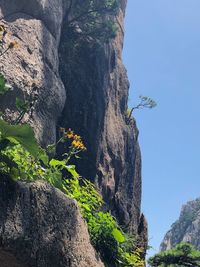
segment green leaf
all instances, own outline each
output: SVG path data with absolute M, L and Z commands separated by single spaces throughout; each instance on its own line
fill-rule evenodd
M 65 161 L 55 160 L 57 159 L 52 159 L 49 163 L 50 166 L 55 167 L 60 166 L 65 167 Z
M 123 243 L 125 240 L 125 238 L 123 234 L 119 229 L 115 228 L 114 230 L 113 228 L 112 234 L 116 241 L 120 243 Z
M 45 165 L 48 165 L 49 162 L 49 158 L 45 150 L 41 148 L 40 149 L 38 157 Z
M 42 160 L 43 162 L 44 158 L 44 152 L 39 146 L 35 138 L 34 133 L 32 129 L 28 124 L 20 125 L 11 125 L 4 121 L 5 120 L 0 120 L 0 130 L 2 139 L 6 139 L 10 141 L 11 142 L 16 144 L 17 142 L 23 146 L 31 155 Z
M 82 203 L 81 206 L 82 208 L 90 212 L 91 210 L 90 206 L 88 204 Z
M 74 177 L 78 177 L 80 175 L 76 172 L 75 167 L 75 165 L 67 165 L 66 168 L 69 173 Z
M 0 72 L 0 95 L 3 95 L 7 92 L 12 88 L 9 84 L 6 83 L 6 80 L 2 74 Z
M 50 144 L 49 146 L 48 144 L 46 151 L 47 149 L 47 153 L 51 153 L 49 154 L 54 153 L 56 152 L 56 145 L 54 144 Z
M 25 101 L 17 97 L 16 100 L 15 104 L 17 109 L 21 112 L 21 111 L 26 112 L 27 111 L 29 106 L 28 102 Z
M 10 168 L 13 167 L 17 168 L 18 166 L 15 162 L 6 155 L 0 154 L 0 162 L 3 162 L 7 164 Z

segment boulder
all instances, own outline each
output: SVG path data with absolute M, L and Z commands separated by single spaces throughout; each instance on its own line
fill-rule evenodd
M 7 177 L 0 177 L 0 184 L 0 255 L 1 267 L 90 267 L 102 267 L 104 266 L 98 258 L 98 256 L 91 245 L 86 225 L 80 213 L 77 203 L 73 200 L 67 197 L 59 190 L 54 188 L 48 184 L 40 181 L 33 183 L 14 182 Z

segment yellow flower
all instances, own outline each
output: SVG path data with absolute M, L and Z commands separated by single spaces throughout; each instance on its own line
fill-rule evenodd
M 73 140 L 72 145 L 74 148 L 82 150 L 86 150 L 86 148 L 81 140 Z
M 76 140 L 73 140 L 72 145 L 73 147 L 77 148 L 79 144 L 78 143 Z
M 83 143 L 81 139 L 81 136 L 80 136 L 76 134 L 70 129 L 69 128 L 66 132 L 65 128 L 60 128 L 60 132 L 63 132 L 63 137 L 65 138 L 72 139 L 72 144 L 71 142 L 72 147 L 78 150 L 86 150 L 86 148 Z
M 78 135 L 74 135 L 73 139 L 74 138 L 76 140 L 81 140 L 81 137 Z
M 69 138 L 70 139 L 74 137 L 74 132 L 70 129 L 66 132 L 64 132 L 64 136 L 65 138 Z

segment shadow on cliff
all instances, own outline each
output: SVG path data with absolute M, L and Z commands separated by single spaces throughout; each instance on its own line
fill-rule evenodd
M 43 251 L 37 251 L 36 255 L 31 255 L 32 248 L 34 240 L 30 240 L 35 234 L 36 242 L 42 243 L 41 237 L 38 229 L 43 227 L 43 222 L 39 225 L 37 220 L 35 221 L 34 228 L 29 227 L 34 223 L 33 219 L 34 219 L 32 212 L 31 207 L 37 207 L 38 202 L 30 203 L 31 199 L 29 190 L 25 185 L 22 191 L 19 190 L 20 186 L 21 185 L 9 179 L 8 177 L 0 175 L 0 205 L 1 209 L 0 220 L 0 248 L 9 248 L 12 254 L 25 259 L 24 261 L 36 266 L 31 262 L 37 261 Z M 34 1 L 28 2 L 30 1 L 8 1 L 1 1 L 1 6 L 0 6 L 2 14 L 1 21 L 2 19 L 7 23 L 14 22 L 19 19 L 25 20 L 42 19 L 41 14 L 36 14 L 36 18 L 31 12 L 31 5 Z M 60 253 L 63 251 L 64 242 L 57 242 L 57 237 L 52 234 L 52 238 L 49 242 L 49 246 L 46 240 L 46 247 L 48 260 L 54 262 L 55 259 L 53 250 L 54 245 Z M 43 50 L 45 56 L 47 49 L 48 51 L 47 44 L 46 33 L 49 28 L 51 28 L 50 33 L 53 40 L 56 30 L 49 25 L 48 25 L 48 19 L 44 23 L 44 30 L 41 41 Z M 53 72 L 55 76 L 57 75 L 49 62 L 46 58 L 47 66 L 42 66 L 43 77 L 49 77 L 48 82 L 50 85 L 54 78 L 49 76 L 49 72 Z M 4 99 L 4 103 L 0 104 L 5 108 L 9 105 L 14 106 L 15 102 L 10 101 L 10 94 L 9 97 Z M 13 232 L 17 235 L 10 237 L 10 241 L 6 240 L 7 236 L 7 227 L 14 228 Z M 75 220 L 73 231 L 71 231 L 69 238 L 73 239 L 76 235 L 78 230 L 76 226 L 78 226 Z M 19 92 L 20 88 L 14 88 L 14 94 L 12 91 L 12 97 L 19 96 Z M 48 129 L 41 134 L 41 139 L 46 140 Z M 42 112 L 43 105 L 48 107 L 49 101 L 42 103 L 40 112 L 43 116 Z M 18 217 L 20 221 L 15 222 L 15 217 L 13 212 L 18 212 Z M 46 110 L 48 113 L 53 112 L 52 116 L 58 116 L 55 111 L 50 110 Z M 47 202 L 43 202 L 44 209 L 48 204 Z M 71 266 L 67 262 L 65 266 Z M 36 214 L 39 219 L 40 214 Z M 54 229 L 55 233 L 59 229 Z M 37 9 L 35 5 L 33 10 Z M 9 219 L 12 225 L 9 225 Z M 28 10 L 26 10 L 26 6 L 28 6 Z M 42 238 L 46 238 L 44 234 Z M 58 256 L 55 260 L 59 260 Z M 40 6 L 37 7 L 40 11 Z M 20 203 L 21 206 L 16 206 Z M 52 227 L 55 225 L 52 222 Z M 24 202 L 25 199 L 28 202 Z M 28 205 L 32 204 L 32 206 Z
M 59 66 L 60 75 L 66 89 L 66 101 L 64 109 L 59 121 L 59 127 L 71 128 L 73 131 L 81 136 L 87 148 L 87 151 L 81 154 L 81 159 L 75 161 L 79 172 L 84 177 L 94 182 L 96 174 L 96 167 L 98 147 L 100 143 L 101 133 L 104 126 L 104 120 L 107 101 L 107 94 L 105 90 L 107 81 L 108 66 L 105 57 L 105 52 L 104 47 L 89 42 L 88 40 L 82 39 L 75 33 L 70 33 L 63 23 L 63 26 L 59 50 L 60 68 Z M 65 148 L 59 148 L 59 152 L 61 155 Z

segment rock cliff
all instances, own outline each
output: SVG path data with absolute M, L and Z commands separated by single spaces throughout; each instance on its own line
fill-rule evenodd
M 90 266 L 97 267 L 103 267 L 103 264 L 96 258 L 94 250 L 90 243 L 87 228 L 82 218 L 79 210 L 75 201 L 67 197 L 58 190 L 45 183 L 39 182 L 29 184 L 23 183 L 16 183 L 4 177 L 0 177 L 0 207 L 1 211 L 0 216 L 0 251 L 1 267 L 53 267 L 86 267 Z
M 55 142 L 58 126 L 70 128 L 82 136 L 88 150 L 77 165 L 80 173 L 94 182 L 98 187 L 106 203 L 106 208 L 114 214 L 120 223 L 130 232 L 140 234 L 143 240 L 147 240 L 147 228 L 144 216 L 140 216 L 141 188 L 141 159 L 140 150 L 137 139 L 138 132 L 134 118 L 127 124 L 126 115 L 129 84 L 126 72 L 122 62 L 122 53 L 124 32 L 123 23 L 125 12 L 126 0 L 119 0 L 119 11 L 117 16 L 113 18 L 118 26 L 117 36 L 111 41 L 91 46 L 90 40 L 85 41 L 75 55 L 70 50 L 62 49 L 69 46 L 71 39 L 66 35 L 67 7 L 69 1 L 65 0 L 0 0 L 0 13 L 1 23 L 13 34 L 12 38 L 18 42 L 19 46 L 14 53 L 10 51 L 1 58 L 0 70 L 6 77 L 8 81 L 13 87 L 13 91 L 0 100 L 1 109 L 6 115 L 8 119 L 13 119 L 16 115 L 14 104 L 14 97 L 24 94 L 28 96 L 36 92 L 38 96 L 35 108 L 32 113 L 23 119 L 31 124 L 39 141 L 43 146 Z
M 165 250 L 170 249 L 180 242 L 188 242 L 192 244 L 199 250 L 200 250 L 200 204 L 200 198 L 197 199 L 193 201 L 190 201 L 183 206 L 181 212 L 179 219 L 173 224 L 172 225 L 170 230 L 168 231 L 163 240 L 160 247 L 161 250 Z
M 129 231 L 137 233 L 140 217 L 141 187 L 141 159 L 139 146 L 137 140 L 138 132 L 134 119 L 127 126 L 126 119 L 126 115 L 129 84 L 127 77 L 126 71 L 122 62 L 122 54 L 124 31 L 123 25 L 125 12 L 126 0 L 121 0 L 119 12 L 116 21 L 118 28 L 118 32 L 116 38 L 109 42 L 102 44 L 91 45 L 90 40 L 84 40 L 79 48 L 74 55 L 71 51 L 68 54 L 65 49 L 67 36 L 65 25 L 61 34 L 61 39 L 59 52 L 60 62 L 60 75 L 66 89 L 66 97 L 65 106 L 59 121 L 60 126 L 73 129 L 83 137 L 87 147 L 87 152 L 78 163 L 80 173 L 85 177 L 95 182 L 99 188 L 107 204 L 108 208 L 117 218 L 120 224 L 126 226 Z

